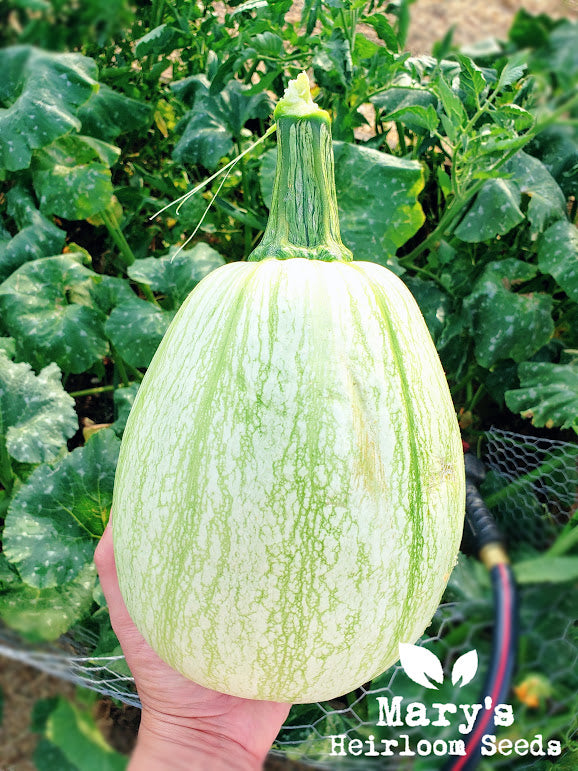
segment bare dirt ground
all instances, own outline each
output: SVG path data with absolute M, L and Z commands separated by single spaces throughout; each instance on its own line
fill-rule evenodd
M 471 44 L 489 37 L 505 38 L 509 27 L 517 11 L 522 8 L 533 14 L 546 13 L 553 17 L 578 19 L 578 0 L 527 0 L 520 2 L 513 0 L 418 0 L 412 7 L 412 23 L 406 48 L 416 55 L 429 52 L 433 43 L 443 37 L 451 25 L 455 25 L 454 42 L 459 45 Z M 3 721 L 0 725 L 0 771 L 35 771 L 31 758 L 38 737 L 30 733 L 29 728 L 31 709 L 37 700 L 61 694 L 71 696 L 75 690 L 69 684 L 7 659 L 0 658 L 0 689 L 4 695 Z
M 565 18 L 578 19 L 578 0 L 526 0 L 522 2 L 515 0 L 419 0 L 411 7 L 412 21 L 407 46 L 412 53 L 421 54 L 431 51 L 432 43 L 442 38 L 451 26 L 455 24 L 454 43 L 458 45 L 467 45 L 492 37 L 504 39 L 517 11 L 522 8 L 533 14 L 545 13 L 554 18 Z

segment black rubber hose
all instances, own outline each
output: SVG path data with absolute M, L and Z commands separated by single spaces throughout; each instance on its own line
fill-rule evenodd
M 485 477 L 485 470 L 482 463 L 468 452 L 465 457 L 466 473 L 466 515 L 462 551 L 477 555 L 486 565 L 490 561 L 489 570 L 492 584 L 494 611 L 494 622 L 491 658 L 479 703 L 483 706 L 465 743 L 465 755 L 454 758 L 444 766 L 446 771 L 474 771 L 480 760 L 484 737 L 495 733 L 494 710 L 497 704 L 506 703 L 514 670 L 518 631 L 518 607 L 516 586 L 512 570 L 508 563 L 503 536 L 479 492 L 478 487 Z M 495 557 L 491 560 L 487 560 L 487 552 L 494 549 Z
M 517 594 L 513 574 L 509 565 L 502 563 L 491 568 L 490 573 L 492 583 L 494 606 L 494 624 L 491 659 L 479 703 L 483 706 L 465 743 L 466 755 L 454 758 L 446 768 L 452 771 L 474 771 L 480 760 L 484 736 L 495 734 L 494 709 L 498 704 L 506 703 L 509 691 L 515 663 L 515 653 L 517 645 Z

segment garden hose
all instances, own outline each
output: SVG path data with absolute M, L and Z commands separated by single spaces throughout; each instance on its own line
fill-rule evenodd
M 471 771 L 479 764 L 483 736 L 494 731 L 494 706 L 506 702 L 514 667 L 518 628 L 518 610 L 516 588 L 503 537 L 497 525 L 479 492 L 478 487 L 485 477 L 485 470 L 481 461 L 467 451 L 465 457 L 466 483 L 466 517 L 461 549 L 464 553 L 476 555 L 489 571 L 492 585 L 494 612 L 494 621 L 491 656 L 479 703 L 483 705 L 465 744 L 465 755 L 453 759 L 446 766 L 446 771 Z

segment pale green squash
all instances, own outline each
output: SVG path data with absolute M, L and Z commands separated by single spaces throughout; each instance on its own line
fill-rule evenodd
M 114 544 L 121 589 L 131 615 L 147 641 L 171 666 L 204 686 L 243 697 L 293 702 L 322 701 L 346 693 L 377 676 L 398 659 L 398 642 L 415 642 L 431 620 L 456 560 L 464 516 L 464 473 L 460 434 L 443 370 L 418 306 L 400 279 L 380 265 L 353 261 L 339 238 L 328 118 L 304 92 L 301 102 L 294 94 L 305 85 L 298 78 L 276 111 L 280 144 L 276 186 L 268 230 L 250 262 L 229 264 L 208 275 L 190 295 L 168 330 L 141 385 L 123 439 L 114 494 Z

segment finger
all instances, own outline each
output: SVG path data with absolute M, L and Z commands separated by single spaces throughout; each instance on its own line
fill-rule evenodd
M 99 574 L 101 586 L 106 599 L 113 628 L 118 635 L 123 630 L 134 626 L 125 604 L 119 587 L 114 555 L 113 542 L 113 530 L 110 520 L 102 536 L 95 552 L 94 560 Z

